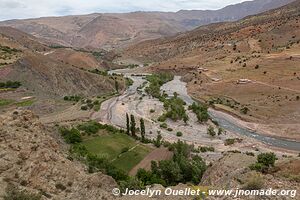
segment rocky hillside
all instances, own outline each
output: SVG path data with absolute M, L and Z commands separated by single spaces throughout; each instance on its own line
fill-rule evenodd
M 161 61 L 167 59 L 173 59 L 177 56 L 180 57 L 188 55 L 192 56 L 194 54 L 199 53 L 204 54 L 208 52 L 217 52 L 228 48 L 228 46 L 232 46 L 232 48 L 239 43 L 243 43 L 243 41 L 253 38 L 257 40 L 261 40 L 260 37 L 268 38 L 266 34 L 272 35 L 272 42 L 263 42 L 260 44 L 260 48 L 265 51 L 271 51 L 282 46 L 289 44 L 289 42 L 296 42 L 299 38 L 298 31 L 299 33 L 298 17 L 299 19 L 300 1 L 296 1 L 286 6 L 257 15 L 250 16 L 236 22 L 222 23 L 217 23 L 205 26 L 202 26 L 189 32 L 184 33 L 171 37 L 146 41 L 130 47 L 124 51 L 124 54 L 137 59 L 143 59 L 143 61 Z M 226 55 L 235 52 L 233 51 L 225 51 Z M 244 52 L 252 50 L 248 48 L 243 48 Z M 291 39 L 287 37 L 291 35 Z
M 299 184 L 300 160 L 296 158 L 279 158 L 279 162 L 277 160 L 275 166 L 272 172 L 265 174 L 250 170 L 249 167 L 251 164 L 255 163 L 256 158 L 255 157 L 238 153 L 231 153 L 224 156 L 213 164 L 212 167 L 207 170 L 204 175 L 201 184 L 211 189 L 222 188 L 238 188 L 246 190 L 254 190 L 267 189 L 271 188 L 273 189 L 277 188 L 284 189 L 288 188 L 290 190 L 299 190 Z M 264 198 L 269 199 L 296 199 L 300 196 L 297 193 L 297 196 L 292 198 L 293 197 L 285 196 L 259 197 L 254 199 L 260 199 Z M 226 199 L 226 197 L 219 197 L 219 198 L 210 196 L 208 199 Z M 241 199 L 253 199 L 253 197 L 240 196 Z
M 107 93 L 114 92 L 115 88 L 115 81 L 105 76 L 89 72 L 88 70 L 98 69 L 103 71 L 105 67 L 102 62 L 98 60 L 90 53 L 82 52 L 69 49 L 61 49 L 51 48 L 41 43 L 37 42 L 37 39 L 31 36 L 9 27 L 0 27 L 1 38 L 0 43 L 3 46 L 7 46 L 18 50 L 18 56 L 13 61 L 9 62 L 4 60 L 1 62 L 4 66 L 0 67 L 0 78 L 2 81 L 7 80 L 13 80 L 22 82 L 23 86 L 37 95 L 58 96 L 80 94 L 84 96 L 95 95 L 95 94 L 99 95 Z M 124 83 L 120 84 L 120 89 L 123 89 Z
M 201 25 L 218 22 L 238 20 L 246 16 L 256 14 L 268 10 L 282 6 L 294 0 L 256 0 L 229 6 L 222 9 L 213 11 L 214 10 L 194 10 L 190 11 L 186 10 L 182 10 L 177 12 L 139 12 L 120 14 L 95 14 L 75 16 L 55 17 L 46 17 L 37 19 L 19 20 L 13 20 L 1 22 L 0 25 L 5 26 L 10 26 L 31 34 L 49 43 L 54 43 L 67 46 L 81 47 L 106 48 L 110 49 L 116 47 L 122 47 L 137 43 L 145 40 L 174 35 L 179 32 L 183 32 L 197 27 Z
M 0 199 L 8 193 L 6 189 L 10 184 L 16 187 L 20 190 L 25 190 L 29 193 L 42 195 L 42 199 L 109 199 L 114 199 L 111 194 L 111 189 L 117 186 L 112 178 L 100 173 L 88 174 L 86 168 L 79 163 L 71 161 L 67 159 L 67 153 L 59 141 L 57 133 L 41 124 L 36 116 L 31 111 L 14 111 L 13 113 L 9 113 L 0 116 L 0 147 L 1 151 L 0 162 Z

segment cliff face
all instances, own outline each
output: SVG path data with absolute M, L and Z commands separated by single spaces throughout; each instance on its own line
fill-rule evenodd
M 68 160 L 67 155 L 59 143 L 59 139 L 55 139 L 55 133 L 50 130 L 39 122 L 38 117 L 29 111 L 14 111 L 16 112 L 4 114 L 0 116 L 0 200 L 6 193 L 5 189 L 10 183 L 22 190 L 24 189 L 33 193 L 39 193 L 43 194 L 42 199 L 50 198 L 55 199 L 115 199 L 111 194 L 111 189 L 117 186 L 115 182 L 112 178 L 101 173 L 88 174 L 84 166 L 77 162 Z

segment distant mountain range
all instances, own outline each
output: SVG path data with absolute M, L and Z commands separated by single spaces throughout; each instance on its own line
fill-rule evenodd
M 249 15 L 253 15 L 265 11 L 285 5 L 294 0 L 255 0 L 241 3 L 235 5 L 231 5 L 219 10 L 183 10 L 176 12 L 139 12 L 115 14 L 100 14 L 96 13 L 87 15 L 56 17 L 45 17 L 36 19 L 16 20 L 12 20 L 0 22 L 0 26 L 9 26 L 33 35 L 45 42 L 49 44 L 78 47 L 102 48 L 107 49 L 125 47 L 145 40 L 174 35 L 180 32 L 191 30 L 199 26 L 217 22 L 234 21 Z

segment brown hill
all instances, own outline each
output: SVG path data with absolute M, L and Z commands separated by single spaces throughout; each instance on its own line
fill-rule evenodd
M 150 70 L 155 71 L 170 71 L 184 76 L 184 80 L 188 82 L 189 93 L 196 98 L 212 104 L 217 108 L 235 115 L 251 123 L 252 129 L 269 134 L 295 139 L 299 139 L 300 109 L 300 71 L 299 67 L 300 61 L 300 1 L 295 1 L 289 5 L 257 15 L 251 16 L 237 22 L 219 23 L 200 27 L 192 31 L 172 37 L 143 42 L 126 49 L 121 60 L 130 58 L 138 60 L 143 63 L 152 63 Z
M 84 99 L 109 96 L 116 92 L 116 85 L 118 85 L 118 90 L 121 91 L 125 88 L 125 80 L 121 77 L 113 77 L 100 72 L 112 67 L 111 62 L 104 59 L 110 59 L 114 57 L 113 55 L 102 55 L 106 52 L 90 52 L 68 48 L 51 48 L 37 41 L 35 37 L 31 36 L 20 31 L 9 27 L 0 27 L 0 82 L 13 81 L 19 81 L 22 85 L 18 88 L 0 88 L 0 111 L 10 110 L 17 107 L 24 107 L 34 111 L 40 115 L 45 115 L 56 112 L 62 112 L 69 107 L 72 111 L 69 116 L 79 116 L 73 113 L 81 110 L 81 101 L 75 106 L 71 108 L 77 102 L 73 101 L 64 101 L 64 96 L 72 96 L 77 95 Z M 90 113 L 82 111 L 80 115 L 87 117 Z
M 1 22 L 0 25 L 10 26 L 31 34 L 49 43 L 54 43 L 67 46 L 81 47 L 106 48 L 110 49 L 116 47 L 122 47 L 137 43 L 141 41 L 151 39 L 173 35 L 179 32 L 190 30 L 198 26 L 216 22 L 231 21 L 237 20 L 249 15 L 256 14 L 274 8 L 287 4 L 294 0 L 254 0 L 256 1 L 244 2 L 239 4 L 228 6 L 222 9 L 214 11 L 191 11 L 183 10 L 175 13 L 171 12 L 139 12 L 119 14 L 96 14 L 72 16 L 60 17 L 48 17 L 36 19 L 18 20 L 13 20 Z

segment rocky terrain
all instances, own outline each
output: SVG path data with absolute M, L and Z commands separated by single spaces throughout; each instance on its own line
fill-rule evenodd
M 41 194 L 43 199 L 114 199 L 111 193 L 111 189 L 117 186 L 115 181 L 110 177 L 100 173 L 88 174 L 85 167 L 80 163 L 71 161 L 67 159 L 67 152 L 65 146 L 59 138 L 58 133 L 52 128 L 47 127 L 40 123 L 38 117 L 29 111 L 21 111 L 17 110 L 0 116 L 0 147 L 1 151 L 0 162 L 0 199 L 6 194 L 6 189 L 8 185 L 13 185 L 17 187 L 21 190 L 26 190 L 30 193 L 37 194 Z
M 0 22 L 0 26 L 10 26 L 31 34 L 49 43 L 84 48 L 105 48 L 109 49 L 123 47 L 146 40 L 173 35 L 177 33 L 193 29 L 201 25 L 218 22 L 229 21 L 234 21 L 249 15 L 253 15 L 261 12 L 282 6 L 294 0 L 256 0 L 229 6 L 222 9 L 213 11 L 207 10 L 203 11 L 191 10 L 193 11 L 183 10 L 176 12 L 139 12 L 120 14 L 98 14 L 98 13 L 87 15 L 59 17 L 46 17 L 37 19 L 15 20 Z

